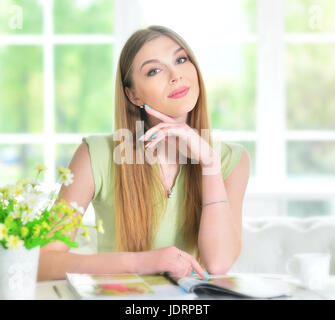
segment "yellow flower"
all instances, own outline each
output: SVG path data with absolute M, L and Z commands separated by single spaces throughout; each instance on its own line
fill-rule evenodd
M 71 172 L 70 169 L 62 167 L 63 166 L 57 166 L 57 170 L 59 174 L 67 174 Z
M 36 237 L 40 234 L 41 228 L 41 226 L 39 225 L 35 225 L 33 228 L 33 236 Z
M 42 164 L 38 163 L 35 164 L 35 169 L 37 169 L 38 173 L 42 172 L 47 170 L 47 167 Z
M 0 188 L 0 192 L 3 194 L 3 198 L 9 194 L 9 189 L 10 189 L 8 185 Z
M 74 225 L 72 223 L 67 223 L 63 228 L 63 230 L 66 234 L 69 230 L 70 231 L 74 230 Z
M 19 180 L 16 184 L 20 186 L 25 186 L 30 183 L 31 183 L 31 180 L 28 178 L 23 179 Z
M 41 224 L 42 228 L 49 230 L 50 230 L 50 228 L 49 224 L 45 221 L 43 221 L 42 226 Z
M 102 224 L 103 224 L 102 219 L 99 219 L 97 224 L 96 228 L 99 233 L 104 233 L 104 230 Z
M 7 240 L 7 247 L 15 250 L 19 249 L 24 243 L 25 242 L 18 237 L 19 236 L 10 235 Z
M 28 234 L 29 230 L 27 227 L 23 226 L 22 228 L 21 226 L 21 236 L 24 237 Z
M 83 227 L 83 230 L 84 232 L 80 234 L 85 237 L 85 238 L 89 243 L 90 240 L 89 231 L 87 227 Z
M 8 230 L 5 224 L 0 223 L 0 241 L 4 239 L 7 236 Z

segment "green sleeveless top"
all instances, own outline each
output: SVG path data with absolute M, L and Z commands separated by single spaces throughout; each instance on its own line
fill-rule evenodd
M 112 180 L 113 142 L 113 135 L 94 135 L 82 138 L 88 144 L 95 187 L 95 191 L 92 203 L 95 213 L 95 220 L 102 219 L 104 230 L 103 234 L 97 232 L 97 252 L 111 252 L 115 251 L 114 244 L 115 225 L 114 220 L 114 212 L 112 196 L 113 191 Z M 180 169 L 173 188 L 173 194 L 168 200 L 167 210 L 160 224 L 155 240 L 153 249 L 156 249 L 168 246 L 175 246 L 182 250 L 186 251 L 181 235 L 178 232 L 178 213 L 182 203 L 185 164 L 181 164 Z M 227 178 L 240 159 L 243 151 L 245 148 L 239 144 L 233 143 L 227 143 L 213 140 L 213 147 L 217 154 L 221 154 L 222 175 L 223 179 Z M 218 150 L 221 146 L 221 152 Z

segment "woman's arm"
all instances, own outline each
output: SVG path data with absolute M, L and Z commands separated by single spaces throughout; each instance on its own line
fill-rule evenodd
M 39 281 L 55 279 L 65 279 L 65 272 L 84 273 L 112 273 L 133 272 L 134 265 L 134 254 L 130 252 L 106 253 L 101 254 L 83 255 L 68 252 L 70 247 L 60 241 L 55 241 L 41 248 L 40 254 L 38 276 Z M 68 203 L 74 201 L 86 211 L 87 208 L 94 195 L 95 189 L 90 157 L 87 143 L 83 142 L 78 148 L 71 161 L 69 168 L 74 175 L 74 182 L 68 186 L 62 186 L 61 191 L 61 198 Z M 71 234 L 71 238 L 74 240 L 77 230 Z
M 39 262 L 38 281 L 65 279 L 66 273 L 88 273 L 97 274 L 120 273 L 135 273 L 135 262 L 136 254 L 131 252 L 117 252 L 92 254 L 88 255 L 71 253 L 66 251 L 55 249 L 43 250 L 40 256 Z
M 248 153 L 244 150 L 239 162 L 227 178 L 223 182 L 221 170 L 218 174 L 210 175 L 203 175 L 202 190 L 203 204 L 221 200 L 228 200 L 228 202 L 221 202 L 203 207 L 198 238 L 198 243 L 200 254 L 209 273 L 214 274 L 224 274 L 229 270 L 239 255 L 241 248 L 242 208 L 243 200 L 249 177 L 250 165 L 250 161 Z M 220 159 L 216 159 L 214 166 L 221 166 Z

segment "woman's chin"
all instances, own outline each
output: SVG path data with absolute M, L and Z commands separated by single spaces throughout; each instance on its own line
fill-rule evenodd
M 178 112 L 180 113 L 175 114 L 177 113 L 169 115 L 169 116 L 175 120 L 185 119 L 186 121 L 187 116 L 187 112 L 183 113 L 182 113 Z

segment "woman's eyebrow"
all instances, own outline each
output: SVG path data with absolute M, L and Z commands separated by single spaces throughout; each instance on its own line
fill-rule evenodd
M 155 59 L 151 59 L 149 60 L 148 60 L 144 62 L 143 63 L 140 68 L 140 72 L 141 70 L 142 69 L 144 65 L 151 63 L 157 62 L 161 62 L 159 60 Z M 179 51 L 184 50 L 184 48 L 183 47 L 179 47 L 174 53 L 175 56 Z

